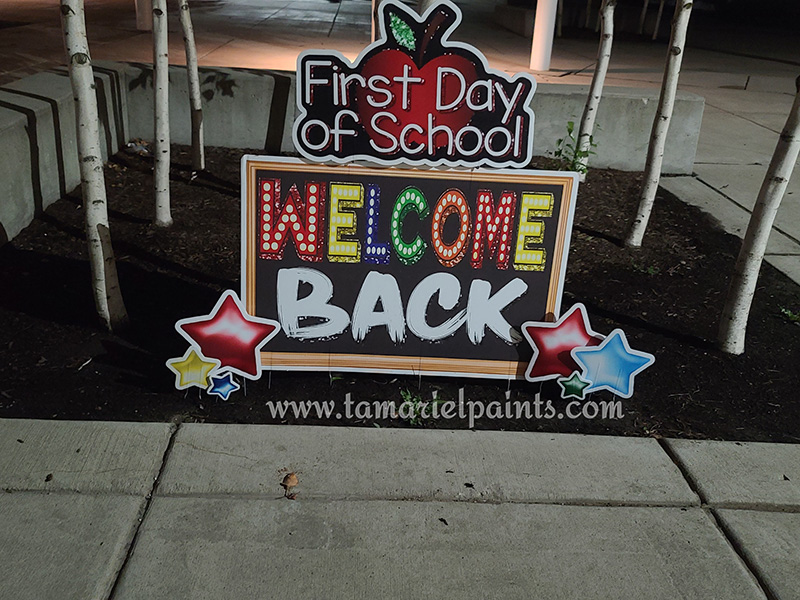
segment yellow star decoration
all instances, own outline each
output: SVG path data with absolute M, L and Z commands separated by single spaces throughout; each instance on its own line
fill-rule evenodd
M 203 358 L 193 349 L 190 348 L 184 356 L 180 358 L 167 360 L 166 364 L 169 369 L 176 373 L 176 389 L 184 389 L 195 386 L 205 389 L 209 386 L 208 377 L 211 371 L 220 366 L 220 361 L 216 360 L 210 361 Z

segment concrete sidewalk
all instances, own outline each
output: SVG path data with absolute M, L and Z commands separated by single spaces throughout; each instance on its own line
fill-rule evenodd
M 4 597 L 19 599 L 128 599 L 379 598 L 643 598 L 788 599 L 800 596 L 800 445 L 664 440 L 537 433 L 230 425 L 113 423 L 0 420 L 0 511 L 0 574 Z M 287 471 L 298 472 L 297 498 L 286 499 L 279 484 Z

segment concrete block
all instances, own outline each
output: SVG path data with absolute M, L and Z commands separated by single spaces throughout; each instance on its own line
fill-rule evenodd
M 245 499 L 170 498 L 156 497 L 114 597 L 118 600 L 146 598 L 153 600 L 290 597 L 298 600 L 316 598 L 483 598 L 559 600 L 581 598 L 713 599 L 764 599 L 763 594 L 710 519 L 701 509 L 555 506 L 551 505 L 417 502 L 328 502 Z
M 667 442 L 681 461 L 696 484 L 698 489 L 711 505 L 723 507 L 758 508 L 800 508 L 800 445 L 767 443 L 676 440 Z
M 160 494 L 261 494 L 271 498 L 283 494 L 280 484 L 284 470 L 298 471 L 301 484 L 295 489 L 303 499 L 407 499 L 494 502 L 530 502 L 689 505 L 698 504 L 698 499 L 654 439 L 511 432 L 344 428 L 186 424 L 179 430 L 159 488 Z
M 629 171 L 641 171 L 644 167 L 651 130 L 657 106 L 659 93 L 657 89 L 610 87 L 606 86 L 598 111 L 594 136 L 596 154 L 590 157 L 588 165 L 600 168 L 612 168 Z M 551 155 L 557 148 L 557 140 L 567 136 L 567 122 L 573 121 L 577 130 L 588 93 L 588 86 L 552 84 L 539 84 L 532 103 L 535 114 L 534 154 L 542 156 Z M 704 98 L 690 92 L 678 91 L 667 139 L 662 172 L 672 174 L 688 174 L 692 173 L 704 108 Z
M 7 238 L 12 239 L 30 223 L 34 217 L 36 201 L 34 192 L 32 163 L 37 164 L 37 160 L 31 160 L 31 141 L 26 130 L 28 123 L 26 115 L 15 109 L 0 104 L 0 222 Z
M 746 557 L 757 570 L 772 593 L 772 597 L 784 600 L 800 600 L 800 513 L 759 512 L 744 510 L 720 510 L 716 513 L 727 527 Z
M 21 80 L 13 82 L 2 88 L 9 95 L 19 98 L 23 97 L 34 98 L 48 105 L 52 120 L 52 128 L 42 129 L 42 139 L 53 143 L 55 159 L 50 167 L 57 170 L 57 176 L 51 179 L 58 185 L 58 194 L 46 194 L 45 207 L 80 184 L 80 177 L 76 135 L 76 120 L 73 95 L 69 78 L 62 73 L 41 72 Z
M 512 32 L 520 35 L 526 38 L 531 38 L 533 34 L 533 30 L 535 14 L 535 10 L 522 7 L 512 6 L 505 4 L 497 4 L 494 9 L 494 19 L 495 23 Z
M 200 76 L 203 107 L 205 141 L 206 145 L 248 149 L 263 149 L 276 154 L 283 150 L 291 150 L 291 129 L 294 119 L 294 74 L 268 71 L 219 68 L 200 68 Z M 144 64 L 130 64 L 126 66 L 127 98 L 132 138 L 153 139 L 153 103 L 152 66 Z M 170 70 L 170 133 L 172 143 L 187 144 L 191 143 L 191 126 L 188 89 L 185 67 L 173 66 Z M 289 136 L 284 135 L 288 128 Z
M 98 492 L 144 495 L 149 492 L 158 473 L 174 425 L 157 423 L 93 422 L 0 419 L 0 490 L 28 490 Z
M 8 239 L 15 237 L 35 216 L 56 200 L 80 184 L 79 166 L 77 152 L 75 110 L 70 81 L 66 69 L 58 69 L 52 72 L 42 72 L 9 84 L 0 88 L 0 224 Z M 112 67 L 99 67 L 94 71 L 98 100 L 98 114 L 101 130 L 101 150 L 104 161 L 119 150 L 126 141 L 127 108 L 119 74 Z
M 0 494 L 0 597 L 18 600 L 98 600 L 107 598 L 125 558 L 145 502 L 143 498 L 126 496 L 22 493 Z

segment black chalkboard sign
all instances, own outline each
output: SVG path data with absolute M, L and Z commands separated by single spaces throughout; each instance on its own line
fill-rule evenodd
M 262 366 L 271 369 L 358 371 L 522 379 L 532 351 L 519 332 L 524 321 L 556 320 L 559 312 L 577 185 L 575 173 L 516 170 L 425 170 L 319 165 L 284 158 L 244 156 L 242 163 L 242 295 L 248 314 L 280 321 L 281 331 L 261 353 Z

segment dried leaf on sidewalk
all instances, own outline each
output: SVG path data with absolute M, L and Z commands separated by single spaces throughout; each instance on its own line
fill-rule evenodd
M 299 480 L 295 472 L 290 472 L 285 475 L 280 485 L 284 488 L 285 492 L 285 496 L 293 500 L 297 495 L 291 492 L 292 489 L 299 484 Z

